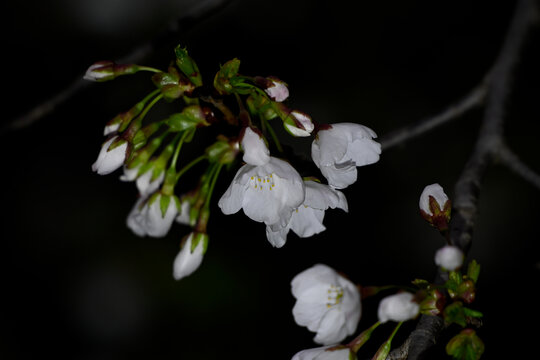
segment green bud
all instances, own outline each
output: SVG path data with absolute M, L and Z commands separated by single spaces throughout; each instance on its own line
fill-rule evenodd
M 132 64 L 116 64 L 111 61 L 100 61 L 91 65 L 87 70 L 84 76 L 84 79 L 87 80 L 99 82 L 103 82 L 115 79 L 117 77 L 122 75 L 126 75 L 136 73 L 140 69 L 138 65 Z
M 478 360 L 483 353 L 485 348 L 482 340 L 478 337 L 473 329 L 463 329 L 459 334 L 455 336 L 448 342 L 446 346 L 446 350 L 447 354 L 451 356 L 455 359 L 466 360 Z
M 231 80 L 238 75 L 239 68 L 240 64 L 240 60 L 236 58 L 230 60 L 221 66 L 220 70 L 216 74 L 214 80 L 214 86 L 219 93 L 223 95 L 232 93 L 234 89 L 233 83 L 231 85 Z
M 468 278 L 472 280 L 475 284 L 477 283 L 480 271 L 480 265 L 473 259 L 469 264 L 468 266 L 467 273 Z
M 206 148 L 205 152 L 208 157 L 209 162 L 218 162 L 222 164 L 228 164 L 233 162 L 237 155 L 239 151 L 239 146 L 237 142 L 230 142 L 226 137 L 220 137 L 215 143 Z
M 160 90 L 162 94 L 164 99 L 171 101 L 177 99 L 181 97 L 186 93 L 191 93 L 194 88 L 193 84 L 186 79 L 174 68 L 170 66 L 168 73 L 161 72 L 157 73 L 152 76 L 152 80 L 156 87 Z
M 188 55 L 187 49 L 183 48 L 179 45 L 175 48 L 176 64 L 182 73 L 186 75 L 193 85 L 196 87 L 202 86 L 202 78 L 197 65 L 193 59 Z

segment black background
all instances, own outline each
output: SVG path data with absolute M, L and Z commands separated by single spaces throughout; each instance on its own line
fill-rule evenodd
M 304 240 L 291 234 L 285 247 L 275 250 L 265 239 L 264 226 L 238 214 L 225 217 L 214 204 L 209 226 L 210 244 L 202 265 L 195 274 L 176 283 L 172 277 L 172 262 L 188 229 L 176 224 L 165 239 L 138 238 L 125 227 L 125 219 L 136 198 L 135 186 L 118 181 L 119 172 L 103 177 L 90 171 L 103 140 L 102 133 L 105 122 L 143 97 L 152 87 L 147 75 L 139 74 L 108 83 L 92 84 L 36 123 L 20 130 L 1 132 L 1 174 L 5 182 L 2 200 L 3 287 L 1 358 L 26 359 L 49 356 L 59 359 L 204 359 L 231 358 L 288 359 L 299 350 L 316 346 L 309 331 L 296 325 L 290 312 L 295 301 L 290 293 L 290 279 L 306 268 L 320 261 L 346 273 L 352 280 L 363 285 L 408 284 L 413 278 L 434 278 L 433 254 L 444 242 L 418 215 L 418 198 L 424 186 L 438 181 L 452 198 L 453 185 L 471 151 L 483 113 L 480 108 L 428 134 L 382 154 L 380 162 L 359 169 L 358 182 L 346 189 L 350 212 L 327 211 L 325 232 Z M 250 75 L 274 75 L 288 82 L 291 93 L 288 103 L 320 122 L 357 122 L 370 127 L 380 135 L 438 112 L 465 94 L 482 79 L 498 52 L 513 9 L 513 1 L 400 1 L 368 2 L 288 0 L 264 1 L 237 0 L 213 15 L 197 21 L 162 43 L 144 64 L 164 69 L 173 58 L 173 47 L 180 42 L 197 61 L 206 81 L 210 81 L 220 64 L 236 56 L 242 61 L 241 72 Z M 70 84 L 94 61 L 121 58 L 137 45 L 163 35 L 169 21 L 203 3 L 196 1 L 82 1 L 9 2 L 4 12 L 2 121 L 4 125 Z M 477 331 L 486 343 L 485 357 L 529 355 L 534 352 L 538 314 L 538 207 L 540 191 L 500 166 L 487 171 L 480 197 L 480 214 L 470 255 L 483 265 L 475 308 L 484 313 L 484 326 Z M 522 57 L 509 103 L 506 131 L 508 143 L 533 169 L 540 171 L 538 158 L 539 30 L 532 33 Z M 374 322 L 378 299 L 366 299 L 358 331 Z M 360 358 L 369 358 L 391 330 L 391 325 L 383 325 Z M 234 172 L 223 174 L 217 186 L 215 200 L 224 192 Z M 310 141 L 300 141 L 296 151 L 307 155 Z M 399 344 L 413 324 L 406 324 L 395 343 Z M 159 117 L 167 109 L 158 107 L 149 116 Z M 195 144 L 184 156 L 199 152 Z M 434 358 L 446 358 L 440 348 Z

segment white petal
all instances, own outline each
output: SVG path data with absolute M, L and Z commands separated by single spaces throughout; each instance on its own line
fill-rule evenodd
M 147 196 L 155 192 L 159 188 L 163 181 L 165 176 L 165 171 L 161 171 L 157 178 L 152 180 L 154 168 L 152 167 L 136 179 L 136 185 L 142 197 L 143 196 Z
M 326 229 L 322 223 L 324 216 L 324 210 L 315 209 L 302 205 L 297 210 L 293 211 L 289 225 L 292 230 L 300 237 L 309 237 L 319 233 Z
M 287 237 L 289 230 L 288 226 L 282 227 L 281 226 L 276 230 L 272 229 L 272 227 L 268 225 L 266 227 L 266 235 L 268 240 L 274 247 L 279 248 L 283 246 L 286 243 Z
M 357 166 L 362 166 L 371 164 L 377 162 L 381 153 L 381 145 L 373 140 L 366 138 L 361 138 L 363 139 L 354 140 L 349 146 L 347 150 L 346 157 L 353 160 Z
M 174 261 L 173 268 L 173 276 L 177 281 L 193 273 L 199 267 L 202 262 L 203 258 L 204 246 L 204 239 L 201 239 L 193 251 L 191 253 L 192 240 L 194 236 L 192 232 L 188 237 L 182 248 L 176 257 Z
M 320 326 L 314 339 L 316 343 L 324 345 L 328 345 L 340 342 L 346 338 L 347 334 L 347 330 L 345 324 L 345 318 L 344 313 L 340 310 L 338 306 L 334 306 L 329 309 L 321 320 Z
M 297 298 L 312 287 L 322 284 L 336 284 L 338 280 L 338 273 L 333 269 L 326 265 L 322 264 L 317 264 L 301 272 L 294 277 L 291 282 L 291 288 L 293 296 Z
M 177 222 L 184 225 L 192 225 L 191 222 L 190 215 L 191 205 L 189 201 L 182 201 L 181 204 L 181 208 L 179 212 L 179 215 L 177 216 L 176 221 Z
M 287 123 L 284 123 L 284 125 L 290 134 L 297 137 L 307 137 L 311 135 L 311 132 L 305 130 L 292 125 Z
M 241 144 L 244 151 L 243 161 L 251 165 L 263 165 L 269 162 L 270 158 L 269 154 L 269 150 L 261 136 L 254 131 L 250 127 L 246 127 L 244 133 Z
M 115 132 L 119 129 L 120 125 L 120 122 L 118 122 L 118 123 L 110 125 L 105 126 L 104 131 L 104 136 L 108 136 L 110 134 Z
M 304 182 L 305 186 L 305 196 L 304 205 L 317 209 L 326 210 L 328 207 L 333 208 L 339 208 L 348 211 L 348 206 L 347 201 L 343 193 L 327 185 L 308 180 Z
M 138 172 L 140 168 L 140 165 L 130 169 L 126 166 L 123 167 L 124 172 L 123 175 L 120 176 L 120 180 L 123 181 L 133 181 L 137 178 Z
M 356 356 L 352 355 L 351 358 L 351 352 L 349 348 L 342 348 L 334 350 L 328 351 L 327 349 L 331 348 L 337 345 L 337 344 L 315 348 L 303 350 L 297 353 L 293 356 L 292 360 L 347 360 L 356 359 Z
M 144 224 L 144 216 L 141 211 L 141 206 L 146 199 L 142 198 L 139 198 L 133 207 L 127 218 L 126 223 L 127 227 L 133 231 L 137 235 L 142 237 L 146 235 L 146 230 Z
M 328 182 L 328 184 L 332 186 L 337 189 L 343 189 L 356 182 L 357 178 L 357 170 L 354 162 L 348 161 L 350 162 L 335 165 L 327 166 L 323 166 L 320 168 L 321 172 Z

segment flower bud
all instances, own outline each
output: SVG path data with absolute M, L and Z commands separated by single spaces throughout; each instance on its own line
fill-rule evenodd
M 173 269 L 173 276 L 177 281 L 191 274 L 196 271 L 202 262 L 205 253 L 207 249 L 209 239 L 207 233 L 192 232 L 183 240 L 183 244 L 180 251 L 174 260 Z
M 100 61 L 91 65 L 87 70 L 83 78 L 90 81 L 102 82 L 112 80 L 121 75 L 133 74 L 139 70 L 139 66 L 132 64 L 116 64 L 111 61 Z
M 451 206 L 451 202 L 441 186 L 437 183 L 435 183 L 425 187 L 420 197 L 419 204 L 421 216 L 432 225 L 442 232 L 447 230 L 450 219 Z
M 117 131 L 121 132 L 121 131 L 125 130 L 132 120 L 143 110 L 145 103 L 140 101 L 139 103 L 135 104 L 132 108 L 125 112 L 121 113 L 117 115 L 111 120 L 107 123 L 104 131 L 104 135 L 106 136 L 112 133 Z
M 414 300 L 413 294 L 406 292 L 384 297 L 379 304 L 378 311 L 378 317 L 380 322 L 383 323 L 389 321 L 389 320 L 399 322 L 406 321 L 415 318 L 418 314 L 420 309 L 419 305 Z
M 439 266 L 448 271 L 454 271 L 462 266 L 464 258 L 464 253 L 457 247 L 448 245 L 441 248 L 436 252 L 434 262 Z
M 117 136 L 113 136 L 107 141 L 103 144 L 97 159 L 92 166 L 92 170 L 97 173 L 101 175 L 105 175 L 110 173 L 121 167 L 125 160 L 127 155 L 128 148 L 128 144 L 125 140 L 120 138 Z
M 233 92 L 234 88 L 233 84 L 231 84 L 231 80 L 238 75 L 239 68 L 240 64 L 240 60 L 236 58 L 230 60 L 221 66 L 220 70 L 216 74 L 214 80 L 214 86 L 219 93 L 223 95 L 229 94 Z
M 273 100 L 277 102 L 282 102 L 287 99 L 289 95 L 289 91 L 286 83 L 277 78 L 273 77 L 268 77 L 264 91 L 269 95 L 269 97 Z
M 230 140 L 223 136 L 219 136 L 217 141 L 213 144 L 206 148 L 205 152 L 210 162 L 218 162 L 222 164 L 229 164 L 233 162 L 237 155 L 239 151 L 239 146 L 238 141 Z
M 182 73 L 186 75 L 193 85 L 196 87 L 202 86 L 202 78 L 197 65 L 193 59 L 188 55 L 188 51 L 184 48 L 182 49 L 180 45 L 175 48 L 176 64 Z
M 170 67 L 168 73 L 161 72 L 157 73 L 152 76 L 152 80 L 158 89 L 160 89 L 164 99 L 168 100 L 172 100 L 177 99 L 184 95 L 184 93 L 190 94 L 194 88 L 193 84 L 180 74 L 178 72 L 174 67 Z

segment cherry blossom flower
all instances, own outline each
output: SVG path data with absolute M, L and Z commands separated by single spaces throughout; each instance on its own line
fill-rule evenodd
M 444 209 L 446 204 L 449 199 L 443 189 L 438 183 L 434 183 L 425 187 L 420 197 L 419 202 L 419 206 L 422 211 L 431 216 L 435 215 L 434 214 L 429 198 L 432 197 L 436 200 L 435 201 L 439 208 L 438 210 L 441 211 Z
M 317 344 L 327 345 L 337 343 L 355 332 L 361 313 L 360 293 L 357 288 L 352 282 L 340 275 L 334 269 L 322 264 L 317 264 L 295 276 L 291 282 L 292 294 L 297 300 L 293 308 L 293 315 L 297 325 L 306 326 L 309 330 L 317 333 L 314 339 Z
M 246 164 L 240 168 L 228 188 L 217 204 L 225 215 L 233 214 L 242 209 L 247 216 L 253 220 L 269 225 L 279 223 L 286 226 L 292 213 L 304 200 L 304 184 L 298 173 L 289 163 L 271 156 L 267 164 L 258 166 Z
M 404 292 L 385 297 L 380 301 L 378 309 L 378 317 L 380 322 L 384 323 L 390 320 L 398 322 L 405 321 L 415 318 L 418 314 L 420 308 L 418 303 L 414 302 L 414 295 L 408 292 Z
M 92 170 L 96 172 L 101 175 L 105 175 L 111 173 L 117 169 L 122 166 L 126 158 L 126 153 L 128 145 L 126 141 L 123 141 L 112 149 L 108 148 L 117 140 L 118 136 L 113 136 L 103 144 L 97 159 L 92 166 Z
M 305 189 L 305 198 L 303 204 L 298 207 L 292 214 L 288 224 L 284 227 L 277 225 L 268 225 L 266 229 L 267 238 L 273 246 L 280 247 L 285 244 L 287 235 L 290 229 L 299 236 L 303 238 L 312 236 L 321 232 L 326 229 L 323 223 L 325 212 L 328 208 L 339 208 L 347 212 L 348 208 L 347 201 L 343 193 L 328 186 L 311 180 L 304 181 Z
M 381 150 L 380 144 L 373 140 L 376 136 L 375 132 L 369 128 L 355 123 L 338 123 L 330 125 L 328 129 L 323 129 L 318 132 L 316 138 L 313 142 L 311 152 L 314 163 L 318 166 L 322 173 L 328 181 L 329 185 L 339 189 L 345 188 L 355 182 L 357 178 L 357 171 L 356 167 L 371 164 L 378 161 Z
M 160 186 L 162 184 L 165 177 L 165 170 L 161 169 L 156 175 L 155 172 L 155 167 L 153 166 L 147 168 L 143 174 L 139 174 L 141 167 L 140 165 L 133 168 L 129 168 L 126 166 L 124 166 L 124 174 L 120 178 L 120 180 L 125 181 L 132 181 L 136 180 L 136 185 L 139 191 L 141 197 L 146 197 L 150 195 L 156 191 Z
M 262 137 L 250 127 L 246 127 L 244 130 L 241 143 L 242 149 L 244 150 L 243 161 L 247 163 L 247 164 L 259 166 L 268 163 L 270 160 L 269 150 L 266 145 Z
M 157 193 L 148 199 L 143 197 L 138 200 L 128 216 L 127 221 L 127 225 L 133 232 L 139 236 L 163 237 L 167 234 L 178 212 L 177 202 L 174 196 L 168 196 Z M 162 210 L 162 200 L 165 204 L 168 200 L 165 213 Z
M 295 354 L 291 360 L 357 360 L 356 354 L 352 352 L 350 348 L 342 346 L 335 346 L 332 345 L 303 350 Z
M 191 274 L 196 270 L 197 270 L 201 263 L 208 244 L 208 234 L 191 232 L 187 237 L 180 251 L 174 260 L 173 269 L 173 276 L 177 281 Z
M 435 263 L 439 266 L 449 271 L 454 271 L 462 266 L 464 258 L 464 254 L 459 248 L 455 246 L 448 245 L 441 248 L 436 252 L 435 257 Z
M 282 102 L 287 99 L 289 95 L 289 91 L 286 83 L 274 77 L 267 78 L 271 81 L 271 85 L 264 90 L 274 101 L 278 102 Z

